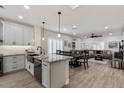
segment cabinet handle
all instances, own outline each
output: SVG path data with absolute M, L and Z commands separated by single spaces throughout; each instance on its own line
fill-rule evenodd
M 18 63 L 16 61 L 12 63 Z
M 12 69 L 16 69 L 18 67 L 12 67 Z
M 13 57 L 13 59 L 17 58 L 18 57 Z
M 44 64 L 42 65 L 46 66 L 48 65 Z
M 16 45 L 16 42 L 12 42 L 13 45 Z
M 28 42 L 28 45 L 30 45 L 30 42 Z
M 30 70 L 30 66 L 29 64 L 29 68 Z

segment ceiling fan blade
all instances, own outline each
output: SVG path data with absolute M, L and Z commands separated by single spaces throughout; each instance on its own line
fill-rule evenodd
M 71 6 L 72 10 L 78 9 L 77 8 L 81 5 L 73 5 Z
M 0 8 L 4 8 L 4 6 L 2 5 L 0 5 Z

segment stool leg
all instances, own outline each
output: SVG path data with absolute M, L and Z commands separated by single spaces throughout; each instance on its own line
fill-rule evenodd
M 87 60 L 87 66 L 89 69 L 89 65 Z
M 86 71 L 86 66 L 84 61 L 84 67 Z

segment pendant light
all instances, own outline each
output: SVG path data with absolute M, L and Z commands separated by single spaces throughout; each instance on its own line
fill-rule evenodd
M 57 35 L 59 39 L 61 37 L 60 28 L 60 18 L 61 12 L 58 12 L 59 17 L 59 21 L 58 30 L 58 35 Z
M 43 23 L 43 35 L 42 40 L 44 41 L 45 40 L 44 33 L 44 26 L 45 22 L 41 22 Z

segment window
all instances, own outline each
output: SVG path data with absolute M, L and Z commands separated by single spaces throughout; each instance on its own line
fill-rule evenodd
M 63 40 L 50 39 L 48 39 L 48 53 L 56 53 L 56 50 L 63 50 L 63 46 L 64 48 L 63 44 Z

